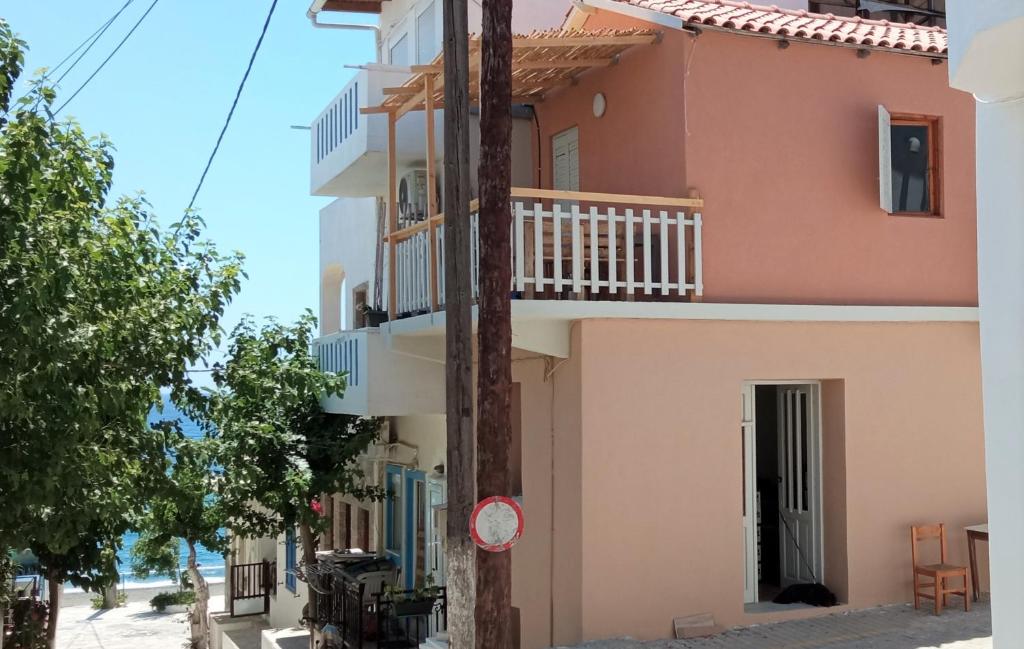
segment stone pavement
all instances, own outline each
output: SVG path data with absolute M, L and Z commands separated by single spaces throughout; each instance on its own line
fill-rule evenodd
M 131 602 L 125 606 L 111 610 L 96 610 L 88 606 L 61 607 L 58 629 L 57 649 L 177 649 L 187 646 L 188 632 L 185 613 L 173 614 L 153 612 L 147 602 Z M 211 610 L 222 610 L 223 599 L 211 597 Z
M 712 638 L 689 640 L 665 640 L 646 642 L 625 639 L 585 643 L 575 649 L 936 649 L 992 649 L 990 611 L 988 602 L 976 602 L 969 613 L 954 607 L 962 600 L 951 598 L 952 607 L 945 610 L 940 617 L 923 610 L 915 611 L 911 605 L 889 606 L 804 620 L 774 623 L 731 630 Z

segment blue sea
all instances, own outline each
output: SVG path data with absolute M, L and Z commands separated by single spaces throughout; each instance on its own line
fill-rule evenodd
M 133 532 L 124 536 L 124 544 L 118 554 L 123 588 L 137 588 L 170 585 L 168 577 L 163 575 L 140 578 L 131 573 L 131 564 L 130 551 L 139 536 Z M 225 564 L 223 556 L 200 546 L 197 549 L 197 558 L 201 572 L 208 581 L 219 582 L 224 581 L 225 571 Z M 198 425 L 179 410 L 165 397 L 163 411 L 154 410 L 151 414 L 149 420 L 155 422 L 163 420 L 178 419 L 186 436 L 198 439 L 203 434 Z M 181 570 L 187 567 L 187 547 L 183 542 L 179 553 Z

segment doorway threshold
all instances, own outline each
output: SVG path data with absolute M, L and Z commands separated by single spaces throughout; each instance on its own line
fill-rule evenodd
M 748 614 L 764 614 L 786 612 L 810 609 L 815 609 L 816 607 L 805 603 L 779 604 L 769 600 L 744 604 L 744 612 Z

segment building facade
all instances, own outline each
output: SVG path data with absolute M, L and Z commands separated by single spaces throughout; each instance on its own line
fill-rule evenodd
M 987 521 L 978 316 L 975 186 L 975 106 L 970 95 L 948 88 L 946 34 L 942 27 L 808 13 L 808 2 L 761 8 L 724 1 L 583 0 L 550 12 L 517 0 L 513 132 L 513 474 L 528 522 L 513 555 L 513 598 L 521 648 L 535 649 L 623 635 L 652 639 L 672 636 L 674 618 L 709 612 L 723 626 L 759 623 L 910 600 L 908 530 L 912 524 L 946 522 L 952 562 L 967 561 L 963 526 Z M 381 15 L 380 61 L 365 66 L 313 123 L 310 191 L 336 199 L 321 212 L 321 337 L 314 350 L 325 370 L 348 373 L 349 389 L 323 400 L 328 411 L 386 418 L 386 436 L 367 456 L 368 474 L 390 494 L 382 504 L 333 498 L 334 526 L 324 547 L 358 547 L 390 556 L 405 587 L 444 582 L 445 481 L 443 219 L 440 208 L 443 81 L 439 77 L 439 4 L 393 1 L 365 3 Z M 770 602 L 788 584 L 814 581 L 835 592 L 841 609 L 817 609 Z

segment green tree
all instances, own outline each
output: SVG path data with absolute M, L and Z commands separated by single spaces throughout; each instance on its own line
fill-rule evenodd
M 215 442 L 211 439 L 189 439 L 179 432 L 174 445 L 172 467 L 150 501 L 140 526 L 142 533 L 139 543 L 133 548 L 143 567 L 153 567 L 162 571 L 176 571 L 178 558 L 177 549 L 179 542 L 184 542 L 188 549 L 187 568 L 189 579 L 195 592 L 195 605 L 190 613 L 191 646 L 195 649 L 206 649 L 209 645 L 208 607 L 209 599 L 209 587 L 199 568 L 197 561 L 197 546 L 202 545 L 211 550 L 225 552 L 226 540 L 221 531 L 223 524 L 223 513 L 215 488 L 219 479 L 215 466 Z M 173 569 L 169 555 L 169 549 L 173 556 Z
M 74 121 L 56 122 L 51 113 L 55 92 L 38 76 L 23 99 L 12 100 L 13 88 L 22 71 L 24 45 L 0 19 L 0 341 L 0 491 L 4 496 L 4 514 L 0 519 L 0 549 L 31 547 L 42 560 L 52 586 L 67 580 L 97 591 L 117 580 L 114 550 L 168 470 L 168 432 L 148 426 L 147 415 L 161 400 L 161 387 L 181 395 L 189 390 L 188 366 L 198 362 L 219 342 L 219 318 L 241 283 L 240 255 L 223 255 L 201 237 L 203 223 L 189 214 L 173 230 L 161 229 L 141 196 L 107 202 L 113 170 L 112 146 L 105 138 L 88 138 Z M 53 587 L 48 630 L 50 646 L 54 645 L 59 588 Z
M 327 413 L 319 406 L 322 395 L 344 393 L 345 377 L 321 371 L 309 351 L 317 320 L 308 312 L 292 326 L 269 321 L 259 328 L 251 319 L 244 319 L 233 332 L 227 362 L 213 370 L 214 389 L 209 398 L 205 419 L 215 428 L 219 449 L 218 460 L 224 470 L 218 489 L 231 533 L 247 538 L 275 537 L 298 527 L 304 565 L 316 564 L 314 536 L 324 529 L 326 519 L 319 513 L 318 499 L 322 494 L 345 493 L 361 498 L 380 498 L 380 489 L 366 485 L 359 457 L 380 434 L 379 420 Z M 315 592 L 308 588 L 310 613 L 315 610 Z

